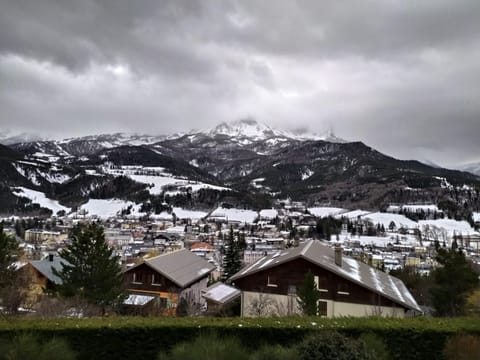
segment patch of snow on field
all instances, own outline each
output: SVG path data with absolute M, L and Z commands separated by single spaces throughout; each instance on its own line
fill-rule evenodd
M 438 219 L 436 220 L 422 220 L 418 222 L 420 229 L 424 232 L 429 227 L 434 229 L 438 229 L 446 232 L 448 236 L 452 237 L 455 235 L 459 235 L 466 236 L 470 235 L 477 234 L 467 221 L 458 221 L 451 219 Z
M 47 198 L 44 193 L 23 187 L 17 187 L 13 189 L 13 194 L 19 197 L 24 197 L 30 199 L 34 203 L 39 204 L 41 207 L 49 209 L 55 214 L 60 211 L 70 212 L 70 209 L 66 207 L 59 204 L 58 201 Z
M 346 209 L 333 207 L 311 207 L 313 208 L 308 208 L 308 210 L 313 216 L 324 218 L 322 217 L 334 216 L 342 213 L 347 211 Z
M 278 217 L 278 211 L 275 209 L 261 209 L 259 213 L 260 218 L 265 219 L 274 219 L 277 215 Z
M 191 219 L 195 220 L 203 218 L 207 215 L 207 212 L 195 210 L 188 210 L 176 207 L 175 206 L 172 210 L 179 219 Z
M 307 179 L 311 177 L 314 173 L 313 171 L 307 168 L 302 174 L 301 176 L 302 180 L 302 181 Z
M 362 219 L 366 219 L 375 225 L 380 224 L 384 226 L 384 228 L 388 230 L 390 223 L 393 222 L 396 228 L 405 227 L 403 228 L 412 229 L 418 227 L 417 223 L 409 219 L 403 215 L 386 213 L 375 212 L 377 213 L 373 213 L 366 215 L 362 216 Z
M 212 212 L 209 217 L 223 218 L 228 221 L 232 221 L 246 223 L 253 223 L 258 217 L 258 212 L 250 210 L 245 210 L 233 208 L 229 209 L 219 207 Z
M 133 215 L 138 212 L 138 208 L 139 206 L 132 202 L 118 199 L 90 199 L 89 201 L 81 206 L 79 210 L 85 212 L 86 212 L 85 216 L 96 216 L 100 218 L 109 218 L 119 216 L 122 210 L 126 210 L 130 205 L 132 210 L 131 213 Z

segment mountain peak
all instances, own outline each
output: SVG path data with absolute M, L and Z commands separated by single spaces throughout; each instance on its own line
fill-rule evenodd
M 276 131 L 267 125 L 260 123 L 253 119 L 248 118 L 234 121 L 230 123 L 223 122 L 216 126 L 214 129 L 210 130 L 208 134 L 212 136 L 219 135 L 225 135 L 235 137 L 249 137 L 258 140 L 276 136 L 285 136 L 280 131 Z

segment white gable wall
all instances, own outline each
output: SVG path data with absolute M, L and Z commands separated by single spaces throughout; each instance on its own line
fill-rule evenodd
M 268 316 L 283 316 L 301 314 L 296 296 L 292 295 L 282 295 L 243 291 L 241 298 L 241 315 L 245 317 Z M 358 317 L 373 316 L 394 317 L 403 318 L 405 315 L 405 310 L 400 307 L 392 307 L 378 306 L 363 304 L 358 304 L 334 301 L 330 300 L 325 300 L 327 303 L 327 317 L 336 317 L 349 316 Z

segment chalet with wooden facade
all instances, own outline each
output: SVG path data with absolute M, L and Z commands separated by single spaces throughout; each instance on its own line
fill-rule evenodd
M 129 269 L 125 273 L 129 295 L 125 303 L 128 306 L 134 306 L 147 307 L 159 309 L 166 313 L 173 314 L 177 305 L 181 298 L 183 298 L 192 304 L 200 306 L 205 302 L 201 295 L 201 291 L 207 287 L 208 277 L 215 267 L 203 258 L 194 254 L 188 250 L 184 249 L 177 251 L 161 255 L 147 260 Z
M 298 247 L 276 252 L 259 260 L 253 264 L 244 268 L 229 279 L 232 284 L 242 291 L 241 302 L 241 307 L 242 316 L 288 315 L 300 313 L 296 293 L 297 289 L 302 283 L 308 270 L 312 273 L 321 295 L 319 302 L 319 315 L 328 317 L 349 316 L 386 316 L 403 317 L 407 311 L 421 312 L 420 308 L 402 281 L 396 278 L 363 263 L 343 255 L 340 246 L 333 249 L 316 240 L 309 240 Z
M 65 262 L 62 257 L 51 255 L 41 260 L 29 261 L 18 269 L 21 275 L 26 279 L 28 286 L 28 302 L 33 304 L 39 301 L 45 292 L 46 291 L 53 290 L 54 286 L 62 283 L 62 279 L 53 273 L 53 269 L 61 271 Z

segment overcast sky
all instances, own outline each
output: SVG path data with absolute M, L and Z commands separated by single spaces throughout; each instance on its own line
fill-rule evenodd
M 29 132 L 58 138 L 117 131 L 159 134 L 213 127 L 220 122 L 252 117 L 273 127 L 292 129 L 304 127 L 316 133 L 333 127 L 337 136 L 351 140 L 360 140 L 385 153 L 404 159 L 427 159 L 445 166 L 480 160 L 480 0 L 442 0 L 283 1 L 103 0 L 0 0 L 0 132 Z

